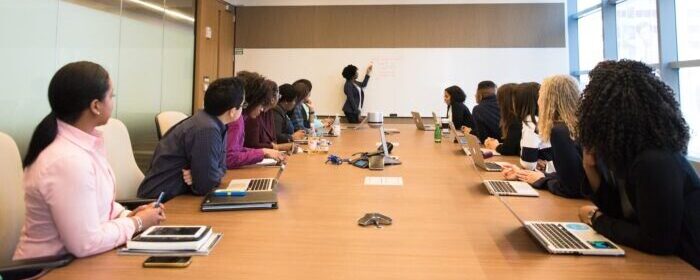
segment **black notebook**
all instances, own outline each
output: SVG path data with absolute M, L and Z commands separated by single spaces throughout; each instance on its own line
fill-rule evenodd
M 201 211 L 217 211 L 240 210 L 267 209 L 277 209 L 277 194 L 273 191 L 266 191 L 264 192 L 247 192 L 245 196 L 217 196 L 214 192 L 210 192 L 204 199 L 201 206 Z

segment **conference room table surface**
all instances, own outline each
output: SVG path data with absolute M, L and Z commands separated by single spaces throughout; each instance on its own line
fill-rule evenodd
M 548 254 L 528 233 L 518 221 L 496 197 L 490 195 L 481 183 L 483 179 L 500 179 L 500 173 L 481 172 L 474 167 L 470 159 L 447 134 L 440 145 L 433 142 L 433 132 L 419 131 L 412 125 L 386 125 L 400 130 L 400 134 L 386 136 L 389 141 L 395 143 L 393 154 L 399 156 L 403 164 L 399 166 L 389 166 L 379 172 L 347 165 L 325 165 L 327 154 L 299 154 L 291 157 L 278 185 L 279 210 L 200 212 L 201 197 L 184 195 L 167 202 L 167 225 L 209 225 L 224 236 L 209 256 L 194 256 L 188 268 L 141 268 L 146 256 L 119 256 L 113 251 L 75 261 L 68 266 L 51 271 L 44 279 L 362 279 L 667 279 L 700 279 L 700 273 L 678 257 L 650 255 L 624 246 L 626 257 L 556 255 Z M 557 221 L 578 221 L 578 207 L 591 203 L 585 200 L 565 199 L 541 190 L 539 198 L 508 197 L 509 204 L 526 220 Z M 343 130 L 341 137 L 333 138 L 330 153 L 346 157 L 356 152 L 375 150 L 380 139 L 378 129 L 367 128 L 358 130 Z M 273 177 L 278 169 L 269 167 L 228 171 L 221 185 L 235 178 Z M 382 228 L 358 226 L 357 220 L 368 212 L 378 212 L 393 218 L 393 224 Z M 403 177 L 403 186 L 365 186 L 365 176 Z M 517 162 L 516 157 L 495 157 L 488 160 Z

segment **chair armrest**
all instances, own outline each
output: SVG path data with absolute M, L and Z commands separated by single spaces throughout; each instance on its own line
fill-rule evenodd
M 127 199 L 123 200 L 117 200 L 116 202 L 120 204 L 129 210 L 133 210 L 142 205 L 152 203 L 156 201 L 155 199 Z
M 9 262 L 0 264 L 0 276 L 4 279 L 21 279 L 35 276 L 46 270 L 65 266 L 75 259 L 74 255 L 67 254 L 65 255 L 29 259 Z

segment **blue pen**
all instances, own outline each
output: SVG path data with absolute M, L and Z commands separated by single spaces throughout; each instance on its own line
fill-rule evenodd
M 159 196 L 154 205 L 155 208 L 159 208 L 161 204 L 165 194 L 164 192 L 161 192 Z

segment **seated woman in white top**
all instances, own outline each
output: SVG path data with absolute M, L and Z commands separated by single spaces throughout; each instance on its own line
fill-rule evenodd
M 89 62 L 75 62 L 62 67 L 53 77 L 49 86 L 49 101 L 52 111 L 35 129 L 23 164 L 25 168 L 24 185 L 26 208 L 26 216 L 20 239 L 13 257 L 15 260 L 54 256 L 70 253 L 79 258 L 105 252 L 122 245 L 136 233 L 164 220 L 164 207 L 156 208 L 153 204 L 141 206 L 132 212 L 115 202 L 115 177 L 106 158 L 103 137 L 94 127 L 106 124 L 110 117 L 113 106 L 112 82 L 106 70 L 97 64 Z
M 520 170 L 516 167 L 507 168 L 503 175 L 508 179 L 518 179 L 526 182 L 539 189 L 547 189 L 553 194 L 569 198 L 579 198 L 583 196 L 582 189 L 585 179 L 585 175 L 583 170 L 580 146 L 576 142 L 575 133 L 578 120 L 576 116 L 576 111 L 579 106 L 580 93 L 578 83 L 574 78 L 567 75 L 556 75 L 545 79 L 539 92 L 538 105 L 539 117 L 536 125 L 523 125 L 523 144 L 532 147 L 540 147 L 540 152 L 544 146 L 551 156 L 552 166 L 547 165 L 544 171 L 529 169 Z M 532 168 L 538 164 L 528 162 L 521 159 L 521 165 Z
M 524 83 L 517 86 L 513 101 L 515 111 L 523 121 L 522 126 L 522 135 L 520 143 L 520 165 L 526 170 L 538 170 L 545 173 L 554 172 L 554 167 L 552 161 L 552 155 L 550 141 L 543 141 L 539 134 L 537 129 L 538 102 L 540 84 L 532 82 L 533 83 Z

